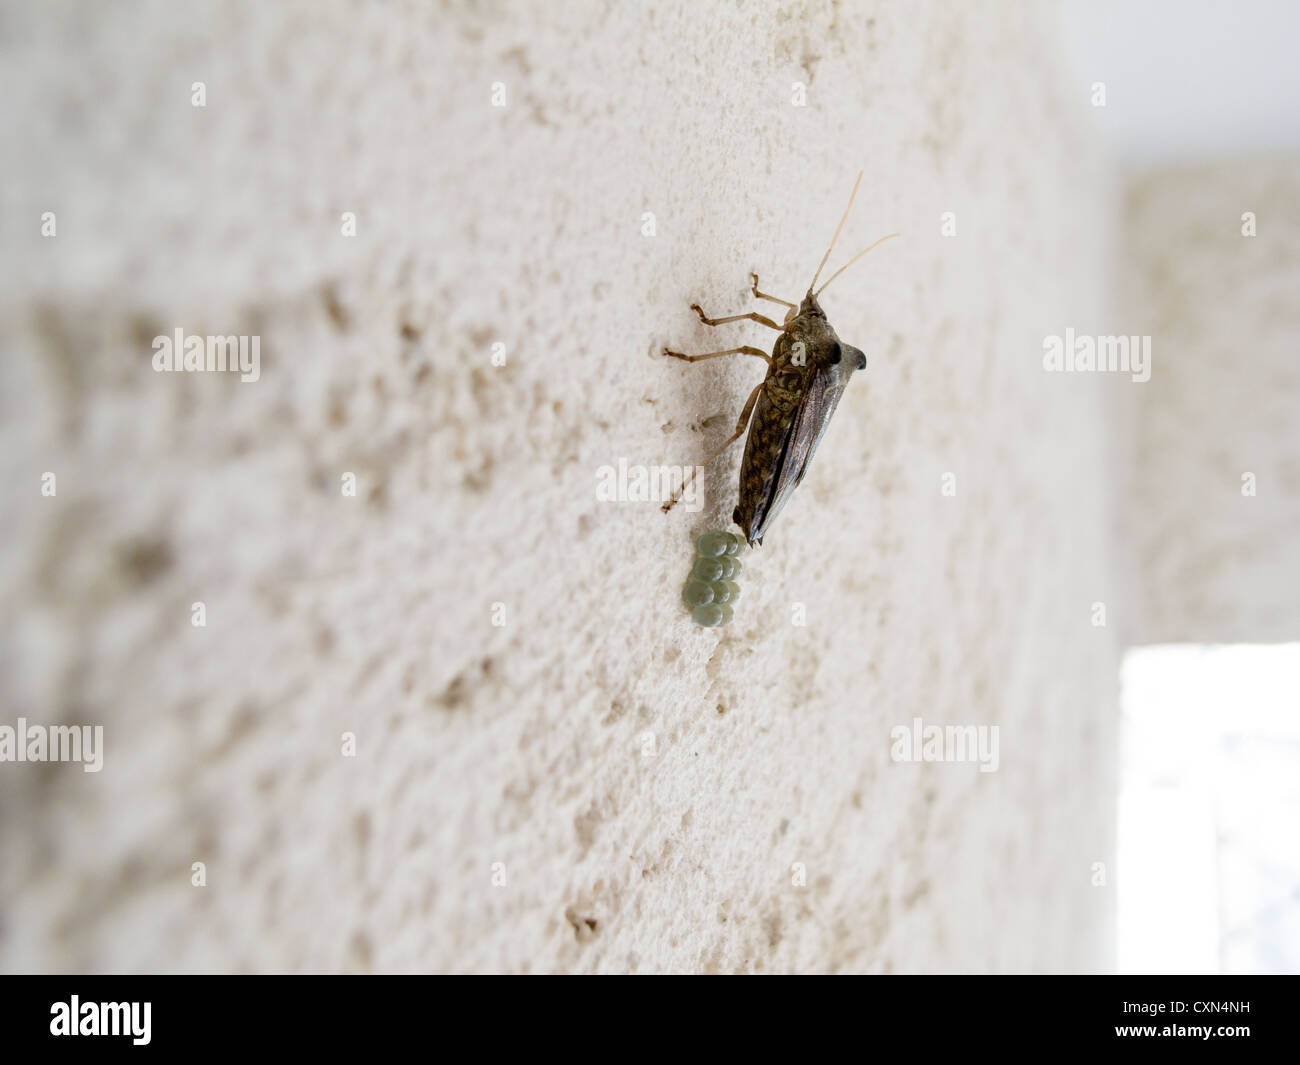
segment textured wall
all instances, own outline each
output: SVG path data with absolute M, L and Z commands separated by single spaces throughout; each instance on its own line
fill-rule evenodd
M 1107 471 L 1116 465 L 1115 382 L 1042 373 L 1042 336 L 1110 317 L 1112 177 L 1089 132 L 1086 89 L 1064 80 L 1051 9 L 1030 5 L 548 5 L 298 4 L 7 5 L 0 79 L 13 177 L 4 187 L 0 465 L 4 482 L 0 719 L 105 725 L 105 768 L 0 764 L 0 969 L 747 971 L 1077 970 L 1109 967 L 1112 900 L 1089 879 L 1113 851 L 1115 641 L 1090 610 L 1113 596 Z M 749 310 L 748 271 L 788 297 L 805 287 L 860 167 L 866 176 L 834 265 L 885 232 L 902 230 L 830 288 L 823 302 L 841 335 L 867 352 L 811 472 L 760 551 L 747 554 L 735 624 L 719 632 L 694 628 L 678 601 L 693 534 L 731 514 L 739 447 L 707 475 L 701 513 L 595 499 L 600 465 L 693 462 L 723 439 L 763 367 L 744 357 L 688 366 L 651 357 L 666 342 L 692 351 L 772 339 L 747 323 L 707 330 L 687 308 L 697 298 L 715 315 Z M 261 380 L 152 372 L 151 339 L 174 331 L 261 336 Z M 925 722 L 1001 726 L 998 772 L 957 764 L 890 764 L 890 727 Z M 57 237 L 39 235 L 44 211 L 57 213 Z M 207 107 L 191 107 L 192 82 L 206 82 Z M 191 886 L 192 862 L 206 862 L 207 887 Z
M 1138 391 L 1133 487 L 1123 507 L 1142 593 L 1134 612 L 1134 642 L 1274 642 L 1300 639 L 1300 569 L 1295 546 L 1300 523 L 1300 444 L 1295 423 L 1300 394 L 1300 159 L 1278 158 L 1151 173 L 1133 182 L 1127 201 L 1127 321 L 1153 338 L 1153 379 Z M 1243 236 L 1244 213 L 1253 213 L 1255 236 Z

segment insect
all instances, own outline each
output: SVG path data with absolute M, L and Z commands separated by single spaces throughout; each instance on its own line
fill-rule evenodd
M 753 297 L 781 304 L 788 308 L 782 325 L 755 311 L 711 320 L 696 303 L 691 306 L 707 326 L 718 326 L 732 321 L 751 320 L 781 333 L 769 355 L 757 347 L 744 346 L 692 356 L 665 349 L 664 355 L 691 363 L 739 353 L 760 357 L 769 365 L 766 377 L 750 394 L 731 437 L 703 460 L 707 466 L 750 428 L 740 469 L 739 500 L 732 516 L 751 547 L 760 546 L 771 525 L 804 476 L 852 373 L 867 368 L 864 352 L 840 340 L 817 299 L 832 281 L 876 246 L 899 233 L 880 238 L 834 273 L 820 288 L 813 291 L 850 212 L 862 175 L 860 171 L 845 211 L 802 302 L 797 304 L 758 291 L 758 274 L 751 274 Z M 681 493 L 662 507 L 667 512 Z M 683 489 L 695 472 L 693 468 L 684 480 Z

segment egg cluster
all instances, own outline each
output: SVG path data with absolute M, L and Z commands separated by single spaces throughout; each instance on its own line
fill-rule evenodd
M 734 579 L 743 567 L 736 556 L 745 542 L 741 536 L 723 531 L 703 533 L 696 541 L 696 554 L 691 575 L 683 589 L 683 600 L 692 612 L 693 620 L 702 627 L 718 627 L 728 624 L 733 618 L 733 604 L 739 596 L 739 588 Z

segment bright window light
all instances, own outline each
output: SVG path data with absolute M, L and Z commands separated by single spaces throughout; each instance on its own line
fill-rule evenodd
M 1300 973 L 1300 644 L 1215 646 L 1171 645 L 1136 648 L 1127 653 L 1122 667 L 1121 768 L 1118 837 L 1118 964 L 1120 973 Z

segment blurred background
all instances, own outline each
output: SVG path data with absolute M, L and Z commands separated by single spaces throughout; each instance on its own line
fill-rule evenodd
M 1300 651 L 1295 604 L 1300 460 L 1290 413 L 1300 393 L 1300 310 L 1294 270 L 1300 215 L 1291 205 L 1300 186 L 1300 70 L 1284 56 L 1300 29 L 1300 10 L 1284 3 L 1071 3 L 1063 7 L 1064 38 L 1075 70 L 1107 82 L 1107 106 L 1094 112 L 1128 184 L 1123 267 L 1130 312 L 1165 341 L 1163 357 L 1136 409 L 1135 493 L 1126 506 L 1125 527 L 1141 546 L 1136 579 L 1144 587 L 1148 611 L 1123 662 L 1118 871 L 1118 968 L 1123 973 L 1292 973 L 1300 971 L 1300 744 Z M 1253 247 L 1251 277 L 1240 273 L 1243 231 L 1266 214 L 1282 232 L 1269 254 Z M 1253 497 L 1246 479 L 1262 463 L 1270 489 Z

